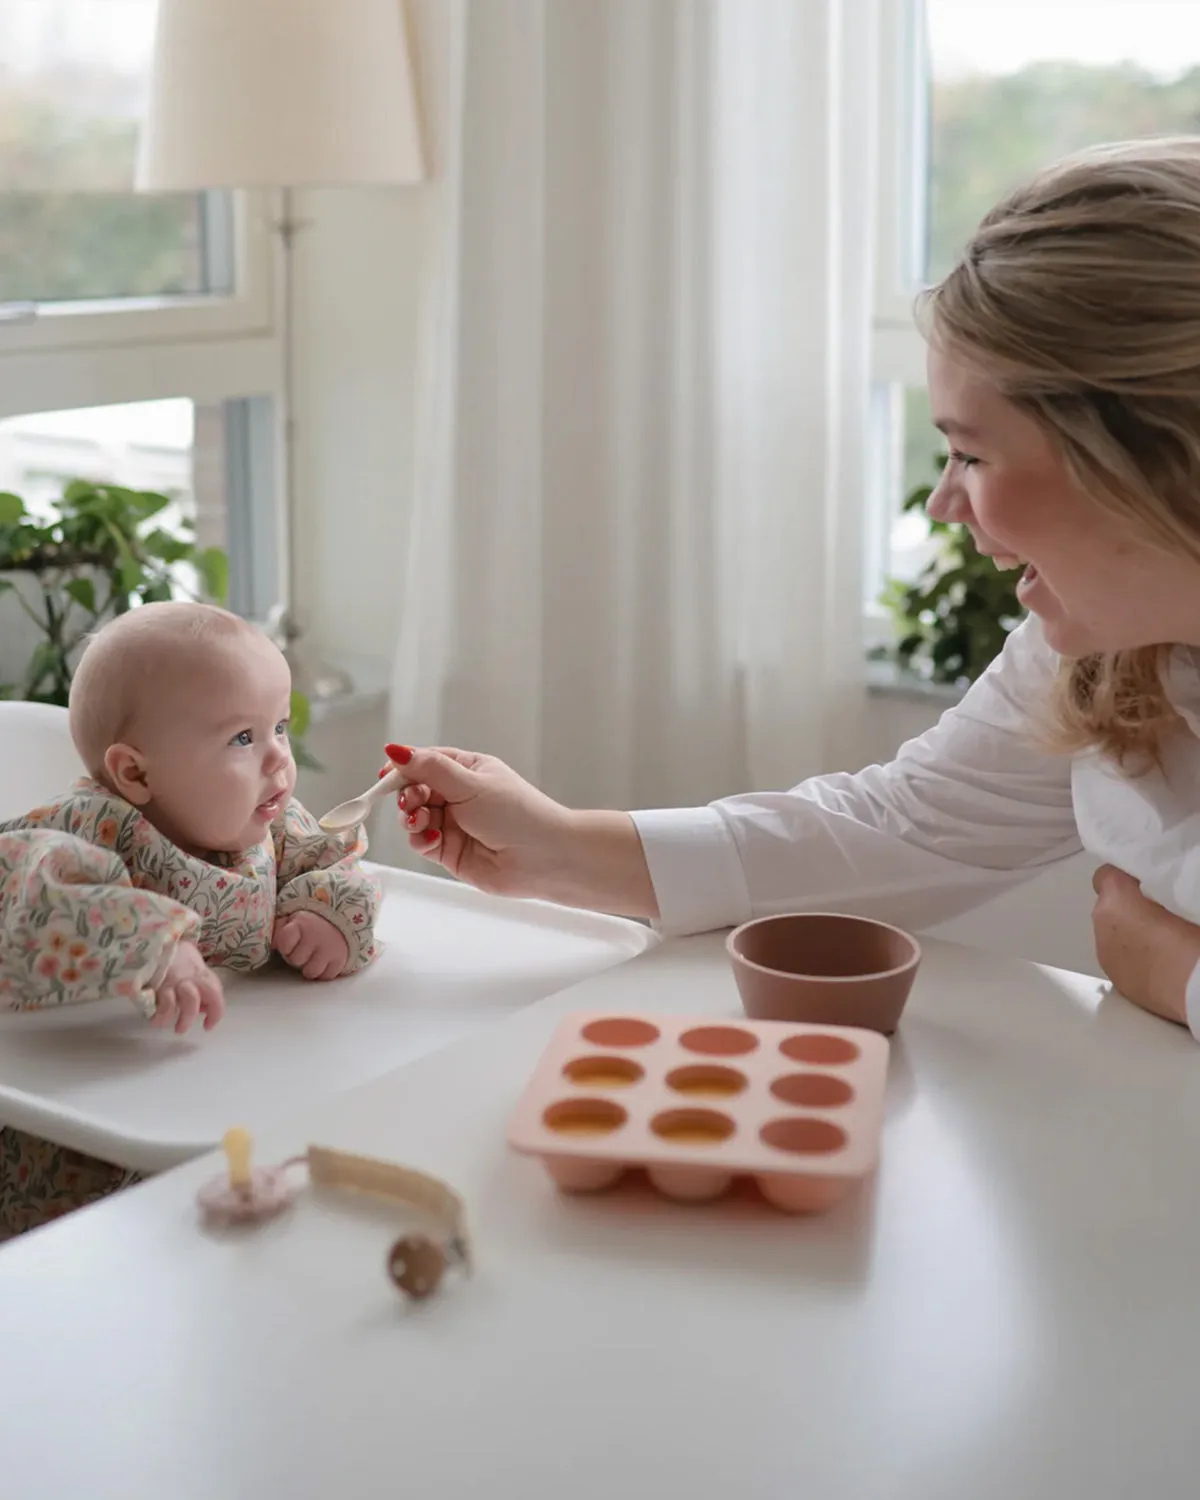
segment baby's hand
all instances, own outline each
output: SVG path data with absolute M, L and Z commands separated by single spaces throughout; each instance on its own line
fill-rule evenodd
M 349 964 L 350 952 L 347 940 L 335 926 L 315 911 L 299 911 L 278 921 L 273 932 L 273 946 L 290 966 L 301 971 L 306 979 L 317 981 L 334 979 L 343 974 Z
M 178 945 L 162 980 L 155 990 L 156 1008 L 150 1025 L 165 1029 L 173 1024 L 176 1032 L 183 1035 L 199 1016 L 203 1014 L 205 1030 L 211 1030 L 224 1015 L 223 987 L 219 977 L 205 962 L 198 948 L 192 942 L 182 941 Z

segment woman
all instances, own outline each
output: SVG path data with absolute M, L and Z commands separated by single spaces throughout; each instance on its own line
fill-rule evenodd
M 562 808 L 490 756 L 388 747 L 412 780 L 400 798 L 412 845 L 481 889 L 652 918 L 673 934 L 722 927 L 765 913 L 824 906 L 923 927 L 967 909 L 1084 847 L 1101 859 L 1094 919 L 1099 959 L 1115 986 L 1135 1002 L 1200 1034 L 1200 849 L 1200 138 L 1093 149 L 1047 170 L 1000 205 L 981 224 L 958 266 L 920 301 L 929 344 L 928 381 L 935 422 L 950 442 L 950 459 L 928 509 L 935 518 L 964 524 L 999 567 L 1024 567 L 1018 592 L 1029 613 L 996 662 L 939 724 L 882 767 L 813 779 L 791 790 L 729 798 L 706 807 L 627 814 Z

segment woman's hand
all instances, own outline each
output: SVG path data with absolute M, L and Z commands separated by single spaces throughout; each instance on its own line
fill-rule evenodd
M 1186 1025 L 1186 992 L 1189 979 L 1200 958 L 1200 929 L 1148 899 L 1136 879 L 1108 864 L 1098 869 L 1092 879 L 1097 898 L 1092 914 L 1096 950 L 1100 965 L 1116 990 L 1139 1007 L 1166 1019 Z
M 564 904 L 640 917 L 656 917 L 657 905 L 637 830 L 628 814 L 616 812 L 574 812 L 537 790 L 503 762 L 491 756 L 448 748 L 418 750 L 392 744 L 385 749 L 392 765 L 400 767 L 409 782 L 399 795 L 400 813 L 412 848 L 468 883 L 488 892 L 513 897 L 536 897 Z

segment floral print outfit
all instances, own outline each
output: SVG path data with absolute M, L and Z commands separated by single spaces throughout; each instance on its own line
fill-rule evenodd
M 303 910 L 316 912 L 340 930 L 349 948 L 348 974 L 364 967 L 379 951 L 373 930 L 380 897 L 377 885 L 359 864 L 367 843 L 362 829 L 331 835 L 295 800 L 281 810 L 263 843 L 241 854 L 194 857 L 171 843 L 139 811 L 95 781 L 84 777 L 63 798 L 0 826 L 0 1009 L 24 1010 L 122 997 L 150 1016 L 154 1009 L 154 993 L 180 941 L 194 942 L 210 965 L 247 973 L 271 961 L 275 921 Z M 0 1132 L 0 1241 L 134 1180 L 133 1174 L 4 1127 Z

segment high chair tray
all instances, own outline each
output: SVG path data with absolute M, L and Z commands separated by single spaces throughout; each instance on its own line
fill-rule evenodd
M 363 973 L 330 983 L 309 983 L 290 971 L 274 969 L 250 976 L 225 975 L 227 1015 L 212 1033 L 196 1029 L 182 1037 L 153 1030 L 124 1001 L 38 1012 L 0 1014 L 0 1122 L 129 1168 L 150 1172 L 172 1166 L 212 1148 L 232 1121 L 254 1126 L 308 1101 L 353 1088 L 589 976 L 635 956 L 658 941 L 650 929 L 634 922 L 537 903 L 490 897 L 443 878 L 372 865 L 385 890 L 379 932 L 385 946 L 381 957 Z

